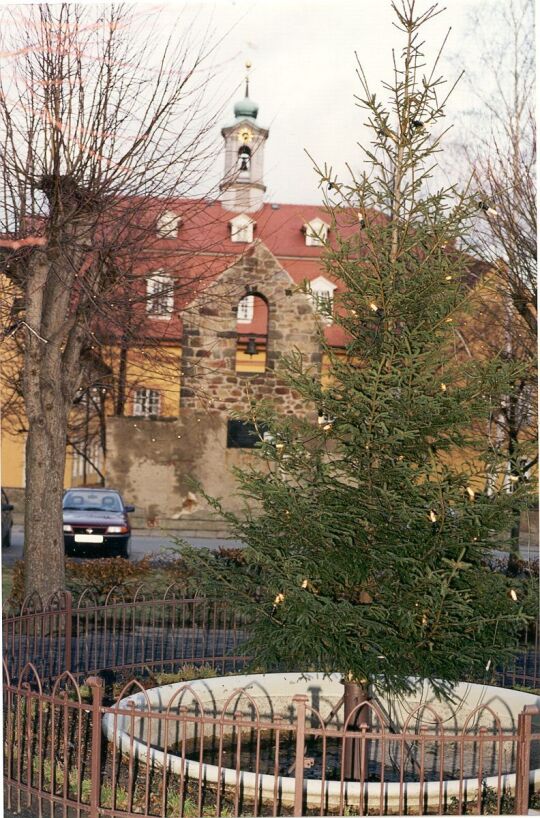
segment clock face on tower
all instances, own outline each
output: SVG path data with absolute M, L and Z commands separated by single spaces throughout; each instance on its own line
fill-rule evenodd
M 238 134 L 238 140 L 244 144 L 246 144 L 252 141 L 252 133 L 249 128 L 243 128 Z

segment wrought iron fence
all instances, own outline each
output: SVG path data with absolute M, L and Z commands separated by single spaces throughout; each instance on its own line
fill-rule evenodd
M 114 587 L 100 603 L 91 592 L 84 592 L 75 603 L 69 591 L 53 595 L 44 606 L 34 594 L 25 600 L 19 608 L 12 612 L 9 603 L 4 606 L 3 627 L 3 655 L 10 673 L 16 675 L 30 661 L 43 679 L 53 679 L 68 669 L 76 678 L 107 670 L 166 671 L 187 663 L 208 664 L 224 673 L 241 669 L 247 659 L 241 652 L 248 633 L 245 624 L 230 606 L 200 598 L 187 599 L 173 585 L 159 598 L 151 597 L 141 585 L 129 598 Z
M 329 705 L 307 695 L 281 696 L 279 712 L 239 686 L 223 701 L 201 696 L 201 683 L 178 683 L 166 703 L 158 706 L 143 683 L 126 679 L 129 673 L 161 679 L 159 675 L 190 664 L 222 674 L 236 673 L 244 668 L 247 626 L 229 607 L 203 599 L 184 599 L 172 588 L 160 599 L 148 598 L 141 587 L 129 600 L 112 591 L 102 604 L 86 593 L 75 603 L 69 594 L 55 595 L 42 607 L 37 599 L 28 599 L 18 611 L 4 610 L 4 777 L 7 806 L 14 811 L 29 808 L 32 815 L 126 818 L 131 817 L 193 818 L 215 815 L 315 815 L 527 813 L 531 793 L 540 782 L 540 708 L 527 707 L 505 724 L 488 705 L 477 706 L 460 725 L 443 717 L 438 705 L 413 708 L 397 727 L 378 703 L 362 704 L 346 721 Z M 529 687 L 538 687 L 538 629 L 532 629 L 513 668 L 505 669 L 501 678 Z M 346 775 L 344 755 L 354 749 L 355 776 Z M 107 670 L 123 671 L 125 681 L 113 688 Z

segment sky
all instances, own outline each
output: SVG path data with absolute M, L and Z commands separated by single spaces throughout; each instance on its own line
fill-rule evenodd
M 270 202 L 318 204 L 321 200 L 318 179 L 308 152 L 321 167 L 325 162 L 343 179 L 347 162 L 356 170 L 362 166 L 363 155 L 359 144 L 369 145 L 370 136 L 363 125 L 366 116 L 354 98 L 362 91 L 356 74 L 358 58 L 374 92 L 385 94 L 380 82 L 392 80 L 392 48 L 400 51 L 405 38 L 395 29 L 391 0 L 181 0 L 134 3 L 140 25 L 137 36 L 146 38 L 153 22 L 164 42 L 175 25 L 181 33 L 192 27 L 192 42 L 203 41 L 212 49 L 207 66 L 210 77 L 205 105 L 220 112 L 215 128 L 216 144 L 206 190 L 215 190 L 223 173 L 224 160 L 219 128 L 233 122 L 233 103 L 244 94 L 245 61 L 250 60 L 250 97 L 259 104 L 258 124 L 271 131 L 265 149 L 266 200 Z M 490 47 L 497 55 L 504 50 L 505 31 L 496 12 L 508 6 L 509 0 L 449 0 L 447 9 L 439 2 L 440 14 L 424 27 L 426 62 L 430 67 L 447 33 L 451 29 L 440 67 L 450 86 L 463 69 L 466 73 L 447 105 L 448 122 L 456 126 L 446 140 L 445 169 L 440 181 L 455 182 L 450 171 L 461 140 L 480 139 L 489 131 L 489 121 L 481 107 L 481 98 L 493 92 L 497 82 L 505 79 L 506 64 L 494 72 L 486 71 L 480 57 Z M 417 9 L 426 10 L 434 0 L 417 0 Z M 87 0 L 82 0 L 83 5 L 103 6 Z
M 215 55 L 219 70 L 214 83 L 218 99 L 225 100 L 231 95 L 222 124 L 232 123 L 232 102 L 243 95 L 244 62 L 251 60 L 250 96 L 259 104 L 258 124 L 271 130 L 265 152 L 265 179 L 268 201 L 288 203 L 318 203 L 321 197 L 313 167 L 306 150 L 320 163 L 328 162 L 338 173 L 344 171 L 345 161 L 358 168 L 363 158 L 358 143 L 366 140 L 366 132 L 363 128 L 364 114 L 355 104 L 355 95 L 361 90 L 356 74 L 356 53 L 375 91 L 381 91 L 380 80 L 391 79 L 391 53 L 393 47 L 401 48 L 403 38 L 393 25 L 394 17 L 389 0 L 255 0 L 225 0 L 215 3 L 186 1 L 182 7 L 197 14 L 224 37 Z M 482 14 L 480 31 L 472 16 L 486 6 L 485 0 L 449 0 L 447 9 L 425 27 L 427 59 L 434 58 L 448 30 L 452 28 L 442 64 L 443 73 L 452 82 L 463 68 L 471 74 L 478 70 L 478 51 L 482 40 L 488 42 L 497 36 L 490 14 Z M 463 81 L 451 100 L 448 112 L 450 121 L 458 120 L 463 111 L 475 106 L 468 83 Z M 167 10 L 174 16 L 181 8 L 171 4 Z M 429 3 L 420 0 L 419 8 L 425 9 Z M 497 0 L 489 0 L 488 8 L 497 4 Z

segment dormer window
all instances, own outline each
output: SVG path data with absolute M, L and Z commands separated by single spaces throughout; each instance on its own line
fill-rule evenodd
M 310 282 L 309 293 L 315 308 L 328 323 L 332 321 L 334 293 L 337 286 L 322 276 L 321 276 Z
M 305 239 L 306 246 L 322 246 L 327 240 L 329 228 L 329 225 L 320 219 L 313 219 L 313 220 L 304 225 Z
M 153 317 L 164 318 L 169 318 L 173 312 L 174 304 L 174 285 L 172 277 L 163 273 L 157 272 L 146 279 L 147 295 L 147 299 L 146 306 L 147 314 Z
M 177 238 L 179 226 L 181 221 L 179 216 L 177 216 L 173 211 L 166 211 L 158 217 L 156 228 L 158 236 L 165 238 Z
M 253 233 L 255 222 L 248 216 L 244 214 L 241 214 L 230 221 L 231 241 L 241 243 L 251 243 L 253 240 Z

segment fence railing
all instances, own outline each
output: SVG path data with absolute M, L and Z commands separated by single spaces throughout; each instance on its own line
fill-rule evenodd
M 53 679 L 67 670 L 77 678 L 106 670 L 137 670 L 166 671 L 185 664 L 208 664 L 224 673 L 241 669 L 246 660 L 241 648 L 247 637 L 246 625 L 230 606 L 200 598 L 187 599 L 173 585 L 159 599 L 148 596 L 142 585 L 128 599 L 120 590 L 112 589 L 101 603 L 90 593 L 84 592 L 75 603 L 69 592 L 53 595 L 43 606 L 37 596 L 30 596 L 14 613 L 5 605 L 3 621 L 3 655 L 10 673 L 16 675 L 30 661 L 43 679 Z
M 68 593 L 53 596 L 44 607 L 33 597 L 17 611 L 4 610 L 4 787 L 9 810 L 29 809 L 35 816 L 50 815 L 122 818 L 132 817 L 193 818 L 216 815 L 407 814 L 526 814 L 532 793 L 540 784 L 540 709 L 528 706 L 504 723 L 486 703 L 473 709 L 464 720 L 449 719 L 436 704 L 414 709 L 397 725 L 377 702 L 360 706 L 347 723 L 323 696 L 281 695 L 278 709 L 246 688 L 233 688 L 225 701 L 200 694 L 216 682 L 177 683 L 172 696 L 164 703 L 141 683 L 144 676 L 166 683 L 159 675 L 191 665 L 215 674 L 236 674 L 244 668 L 247 625 L 229 607 L 200 598 L 185 599 L 172 587 L 161 599 L 148 598 L 141 587 L 129 600 L 112 591 L 102 604 L 86 593 L 75 602 Z M 502 670 L 499 679 L 538 688 L 538 629 L 533 627 L 512 667 Z M 346 772 L 353 752 L 354 776 Z M 139 682 L 127 679 L 136 672 Z

